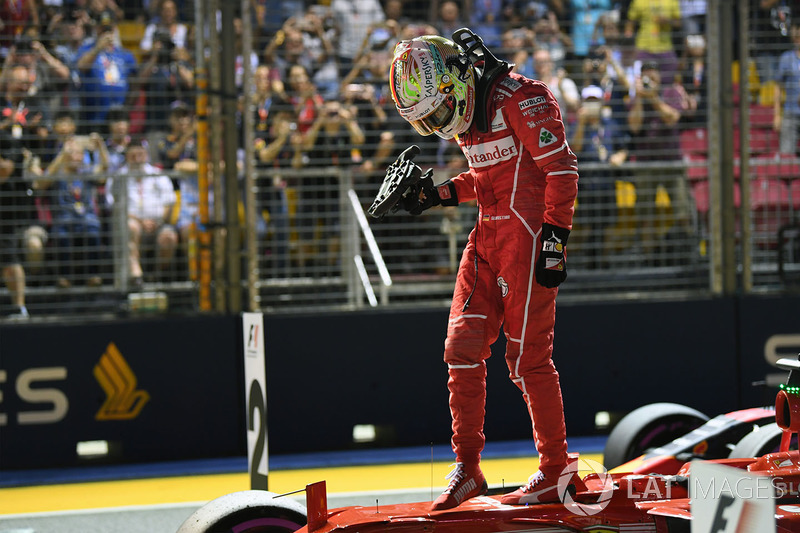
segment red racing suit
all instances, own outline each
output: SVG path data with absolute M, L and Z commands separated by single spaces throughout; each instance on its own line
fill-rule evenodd
M 556 100 L 544 83 L 511 73 L 500 78 L 487 93 L 487 106 L 490 131 L 482 134 L 474 125 L 456 140 L 469 162 L 469 170 L 452 179 L 458 202 L 477 199 L 479 215 L 460 262 L 449 320 L 444 359 L 448 366 L 453 436 L 452 445 L 459 462 L 478 463 L 485 442 L 484 433 L 486 360 L 490 355 L 490 345 L 497 339 L 502 324 L 507 341 L 506 360 L 512 380 L 522 392 L 532 421 L 534 441 L 540 456 L 540 467 L 545 475 L 559 475 L 566 464 L 567 443 L 559 376 L 551 359 L 554 333 L 556 289 L 541 287 L 535 280 L 534 268 L 539 251 L 539 236 L 543 222 L 571 230 L 573 210 L 578 188 L 577 158 L 567 144 L 560 110 Z M 443 184 L 436 188 L 444 203 L 452 195 L 450 185 Z

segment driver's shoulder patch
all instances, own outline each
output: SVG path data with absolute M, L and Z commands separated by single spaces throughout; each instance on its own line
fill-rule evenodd
M 506 77 L 499 83 L 503 86 L 514 92 L 519 89 L 522 85 L 520 82 L 510 77 Z

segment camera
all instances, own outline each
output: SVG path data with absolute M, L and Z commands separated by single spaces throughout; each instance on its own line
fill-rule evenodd
M 159 52 L 159 59 L 163 61 L 169 61 L 171 58 L 171 54 L 175 47 L 175 45 L 169 32 L 165 30 L 157 30 L 153 36 L 153 43 L 159 42 L 161 45 Z
M 15 51 L 20 54 L 33 52 L 32 40 L 29 36 L 25 35 L 20 35 L 15 41 Z
M 171 49 L 175 47 L 172 37 L 168 31 L 159 29 L 153 33 L 153 42 L 160 42 L 163 48 Z
M 654 86 L 653 80 L 648 76 L 646 76 L 648 75 L 642 76 L 642 84 L 644 88 L 648 89 L 652 89 Z

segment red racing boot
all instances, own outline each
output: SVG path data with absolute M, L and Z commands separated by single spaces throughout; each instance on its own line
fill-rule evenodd
M 455 463 L 455 467 L 445 478 L 451 480 L 448 487 L 443 492 L 432 504 L 431 510 L 435 511 L 449 509 L 458 506 L 464 501 L 471 498 L 484 495 L 488 492 L 488 485 L 478 465 L 468 465 L 460 463 Z
M 546 475 L 540 470 L 530 477 L 527 484 L 512 492 L 501 497 L 501 503 L 509 505 L 521 505 L 562 502 L 564 501 L 564 495 L 559 493 L 559 489 L 574 494 L 578 491 L 586 490 L 586 486 L 578 475 L 576 462 L 578 456 L 570 456 L 568 460 L 568 466 L 562 471 L 561 476 L 571 476 L 571 479 L 562 479 L 562 486 L 559 488 L 559 475 Z

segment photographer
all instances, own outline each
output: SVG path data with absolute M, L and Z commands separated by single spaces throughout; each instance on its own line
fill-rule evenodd
M 325 97 L 333 99 L 337 94 L 339 76 L 335 62 L 335 50 L 331 40 L 336 36 L 331 28 L 326 27 L 323 18 L 309 8 L 309 11 L 299 18 L 291 17 L 285 21 L 281 29 L 274 36 L 264 49 L 262 64 L 270 65 L 281 80 L 286 81 L 292 65 L 302 65 L 308 73 L 314 84 Z
M 331 266 L 339 259 L 339 182 L 336 174 L 324 173 L 316 176 L 304 176 L 300 185 L 299 225 L 302 251 L 300 259 L 303 266 Z M 338 167 L 349 167 L 360 163 L 362 159 L 360 151 L 365 141 L 364 133 L 358 124 L 352 106 L 343 105 L 335 101 L 327 101 L 323 106 L 312 125 L 302 136 L 299 149 L 295 154 L 295 165 L 302 160 L 302 165 L 310 168 L 331 166 Z
M 632 103 L 628 119 L 632 140 L 630 156 L 638 162 L 664 162 L 663 168 L 642 167 L 634 169 L 633 175 L 637 192 L 636 211 L 640 233 L 639 239 L 647 262 L 652 265 L 660 266 L 662 262 L 651 255 L 663 247 L 661 241 L 668 232 L 685 239 L 690 233 L 690 216 L 689 195 L 683 169 L 677 165 L 681 160 L 679 123 L 685 106 L 685 90 L 674 84 L 662 85 L 661 71 L 657 62 L 649 61 L 642 64 L 641 75 L 636 81 L 636 93 Z M 663 205 L 659 211 L 656 201 L 659 186 L 665 187 L 672 213 L 671 221 Z
M 141 87 L 145 92 L 147 125 L 150 131 L 167 131 L 169 127 L 168 118 L 172 104 L 176 102 L 189 103 L 194 83 L 194 74 L 185 49 L 176 47 L 168 32 L 159 29 L 154 35 L 151 52 L 146 62 L 142 65 L 136 91 Z
M 162 0 L 159 10 L 158 9 L 159 17 L 155 20 L 149 22 L 145 29 L 139 48 L 144 52 L 150 52 L 157 41 L 163 39 L 165 34 L 174 47 L 181 48 L 185 48 L 188 33 L 188 29 L 186 25 L 178 21 L 178 10 L 176 4 L 173 0 Z
M 62 98 L 66 95 L 70 78 L 70 70 L 65 64 L 49 52 L 39 39 L 35 32 L 19 35 L 7 56 L 0 77 L 0 88 L 5 89 L 12 66 L 22 66 L 27 67 L 30 83 L 27 93 L 28 100 L 36 98 L 44 115 L 42 125 L 49 125 L 50 119 L 56 110 L 60 107 Z
M 136 94 L 131 90 L 131 81 L 136 72 L 137 62 L 133 53 L 115 43 L 116 25 L 111 16 L 104 16 L 96 29 L 95 38 L 78 50 L 77 68 L 80 72 L 82 82 L 81 89 L 84 115 L 82 123 L 90 131 L 98 131 L 104 126 L 108 110 L 113 106 L 127 106 L 131 104 L 130 99 Z

